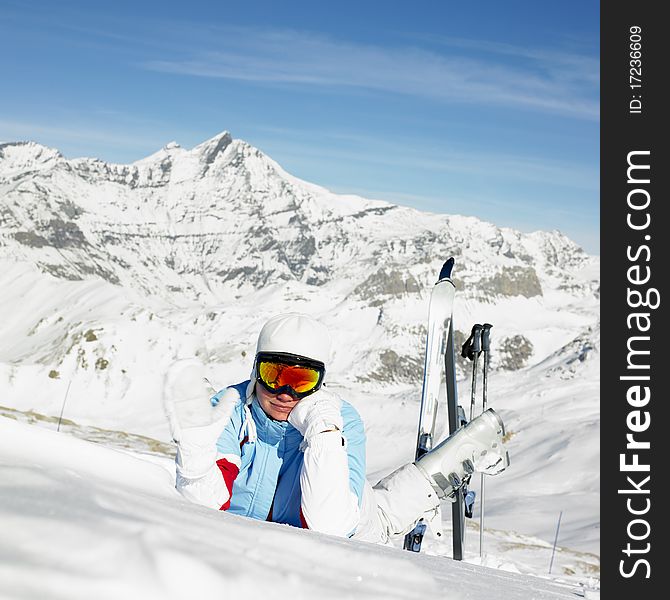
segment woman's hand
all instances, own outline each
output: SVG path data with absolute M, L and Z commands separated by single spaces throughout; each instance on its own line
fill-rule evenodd
M 313 394 L 302 399 L 292 410 L 288 416 L 288 421 L 302 434 L 305 439 L 309 439 L 314 435 L 325 432 L 337 430 L 341 431 L 343 427 L 341 412 L 341 398 L 322 388 Z

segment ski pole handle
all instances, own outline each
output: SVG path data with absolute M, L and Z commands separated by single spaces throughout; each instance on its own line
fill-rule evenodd
M 485 323 L 482 327 L 481 338 L 482 350 L 487 353 L 490 351 L 490 331 L 493 326 L 489 323 Z
M 472 351 L 476 356 L 480 354 L 482 350 L 482 340 L 481 336 L 482 330 L 482 325 L 477 324 L 473 327 L 472 334 L 473 332 Z
M 472 328 L 471 334 L 462 347 L 461 356 L 470 360 L 472 360 L 481 353 L 482 347 L 482 343 L 481 334 L 483 325 L 475 324 Z

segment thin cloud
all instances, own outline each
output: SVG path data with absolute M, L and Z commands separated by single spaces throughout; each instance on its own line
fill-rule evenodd
M 286 84 L 318 87 L 355 88 L 428 98 L 445 102 L 474 102 L 482 104 L 512 106 L 562 114 L 578 118 L 596 120 L 599 114 L 597 75 L 597 63 L 591 57 L 547 52 L 525 52 L 515 47 L 498 44 L 484 43 L 481 48 L 493 50 L 494 58 L 486 58 L 454 52 L 438 52 L 415 47 L 393 48 L 352 43 L 295 31 L 262 31 L 233 28 L 219 33 L 216 49 L 201 50 L 177 58 L 147 61 L 141 64 L 146 69 L 167 73 L 273 84 Z M 524 60 L 511 61 L 500 58 L 501 55 L 520 57 Z
M 425 36 L 421 40 L 394 47 L 355 43 L 309 32 L 232 26 L 216 27 L 195 22 L 175 22 L 159 18 L 149 21 L 138 20 L 120 34 L 117 27 L 118 19 L 108 14 L 102 27 L 99 23 L 77 24 L 75 19 L 60 19 L 49 15 L 32 15 L 33 23 L 50 24 L 48 30 L 34 31 L 35 35 L 50 36 L 58 42 L 87 47 L 108 46 L 128 55 L 157 57 L 152 59 L 135 59 L 135 64 L 152 71 L 209 78 L 220 78 L 264 84 L 302 86 L 314 89 L 365 90 L 426 98 L 445 103 L 456 102 L 521 108 L 591 120 L 599 119 L 598 83 L 599 65 L 596 57 L 580 53 L 534 48 L 530 49 L 499 42 Z M 181 36 L 173 36 L 177 26 Z
M 599 81 L 599 61 L 597 57 L 566 50 L 561 51 L 534 47 L 518 46 L 509 43 L 466 39 L 467 38 L 445 37 L 422 34 L 423 41 L 429 41 L 444 46 L 467 50 L 479 54 L 491 54 L 501 56 L 511 56 L 528 61 L 529 65 L 538 64 L 551 78 L 570 79 L 582 81 L 597 85 Z
M 281 149 L 273 157 L 278 160 L 280 153 L 286 159 L 302 164 L 312 161 L 322 162 L 331 160 L 361 164 L 378 165 L 395 169 L 427 170 L 436 173 L 456 173 L 474 176 L 496 177 L 509 180 L 532 182 L 591 191 L 599 191 L 599 173 L 597 168 L 571 162 L 528 156 L 477 151 L 469 152 L 459 148 L 450 148 L 422 143 L 405 145 L 402 153 L 398 152 L 397 141 L 382 138 L 344 132 L 316 131 L 307 132 L 283 128 L 262 128 L 270 135 L 264 139 L 261 134 L 254 145 L 273 147 L 279 142 Z M 276 133 L 280 136 L 278 140 L 271 136 Z

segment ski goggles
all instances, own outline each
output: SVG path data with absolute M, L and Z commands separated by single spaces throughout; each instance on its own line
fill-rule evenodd
M 325 367 L 323 363 L 295 355 L 284 353 L 258 353 L 256 360 L 256 370 L 257 380 L 265 390 L 272 394 L 286 393 L 295 398 L 300 399 L 317 391 L 321 386 L 325 373 Z

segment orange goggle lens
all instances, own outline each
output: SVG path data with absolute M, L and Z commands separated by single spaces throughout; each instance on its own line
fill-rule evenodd
M 299 394 L 304 394 L 314 390 L 320 382 L 322 371 L 318 369 L 304 366 L 283 364 L 279 362 L 261 360 L 258 364 L 258 376 L 268 389 L 273 390 L 277 390 L 285 386 L 289 386 L 295 392 Z

